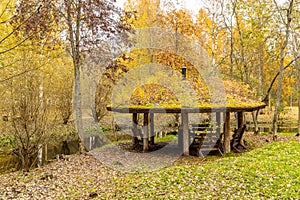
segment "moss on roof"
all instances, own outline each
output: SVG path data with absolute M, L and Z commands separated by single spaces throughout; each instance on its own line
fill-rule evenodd
M 251 107 L 255 107 L 264 105 L 265 104 L 255 98 L 256 95 L 254 90 L 253 90 L 247 85 L 240 82 L 235 81 L 231 80 L 225 80 L 220 87 L 214 87 L 210 90 L 206 84 L 195 82 L 190 82 L 195 93 L 191 95 L 191 98 L 195 98 L 197 102 L 193 102 L 191 107 L 201 107 L 205 108 L 220 107 L 233 107 L 240 108 Z M 157 84 L 148 84 L 140 87 L 135 90 L 130 98 L 130 102 L 124 105 L 129 106 L 133 108 L 153 108 L 157 107 L 164 108 L 180 108 L 183 106 L 178 97 L 179 95 L 174 93 L 169 89 Z M 209 91 L 213 89 L 218 91 Z M 212 98 L 216 98 L 213 101 Z

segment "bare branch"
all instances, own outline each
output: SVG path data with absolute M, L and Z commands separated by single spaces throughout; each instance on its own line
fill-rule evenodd
M 10 33 L 0 40 L 0 44 L 4 41 L 10 37 L 17 31 L 25 24 L 29 21 L 29 19 L 33 17 L 34 15 L 38 13 L 41 6 L 41 4 L 32 15 L 31 15 L 20 24 L 12 31 Z M 15 47 L 11 48 L 11 50 L 15 48 L 19 45 L 16 45 Z M 9 51 L 4 51 L 4 53 L 8 52 Z M 3 53 L 2 51 L 0 54 Z M 24 41 L 21 43 L 22 44 Z
M 276 80 L 280 73 L 279 71 L 274 77 L 271 83 L 265 96 L 263 100 L 261 101 L 266 103 L 268 99 L 268 97 L 273 86 Z M 285 70 L 291 66 L 294 62 L 300 58 L 300 56 L 297 57 L 288 63 L 283 69 L 284 70 Z
M 2 54 L 8 53 L 7 52 L 11 51 L 20 46 L 31 37 L 26 37 L 26 38 L 22 40 L 22 41 L 18 43 L 14 46 L 10 48 L 0 52 L 0 56 Z
M 5 6 L 5 7 L 0 15 L 0 19 L 2 17 L 8 8 L 9 4 L 10 4 L 11 0 L 9 0 Z M 5 23 L 9 20 L 6 20 L 1 22 L 0 23 L 1 24 Z
M 54 59 L 56 58 L 51 58 L 53 59 L 50 59 L 46 62 L 35 68 L 26 70 L 22 72 L 17 74 L 4 79 L 0 80 L 0 83 L 3 83 L 12 79 L 26 74 L 30 72 L 38 70 L 47 64 Z

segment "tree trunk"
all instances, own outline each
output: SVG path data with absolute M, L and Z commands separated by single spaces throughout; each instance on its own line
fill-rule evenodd
M 272 126 L 273 132 L 273 139 L 276 140 L 277 136 L 277 131 L 278 125 L 277 127 L 278 116 L 278 112 L 280 105 L 282 91 L 282 87 L 284 67 L 285 54 L 285 50 L 288 44 L 290 32 L 290 27 L 292 19 L 293 4 L 293 0 L 291 0 L 289 3 L 289 7 L 287 10 L 286 20 L 287 22 L 285 28 L 286 28 L 285 33 L 285 39 L 283 44 L 282 45 L 280 53 L 280 63 L 279 80 L 277 90 L 277 95 L 276 100 Z M 283 19 L 282 19 L 283 21 L 285 20 Z
M 43 163 L 43 146 L 42 144 L 38 144 L 38 167 L 41 167 Z M 42 110 L 43 108 L 43 94 L 44 96 L 43 91 L 43 86 L 41 83 L 39 88 L 39 92 L 40 104 Z
M 45 154 L 44 152 L 44 158 L 46 164 L 48 161 L 48 146 L 46 143 L 44 146 L 44 150 Z
M 243 37 L 243 33 L 241 29 L 240 22 L 238 18 L 238 17 L 237 13 L 235 13 L 237 29 L 238 29 L 239 39 L 239 40 L 241 47 L 240 46 L 241 50 L 241 57 L 244 71 L 245 77 L 245 83 L 249 84 L 249 72 L 247 64 L 247 60 L 245 54 L 245 46 Z M 243 81 L 243 77 L 241 73 L 241 78 Z
M 29 153 L 25 152 L 24 153 L 21 157 L 22 157 L 21 159 L 23 168 L 23 172 L 29 172 L 30 166 L 30 158 Z
M 263 49 L 263 44 L 260 45 L 259 54 L 259 71 L 258 76 L 259 74 L 258 81 L 259 79 L 258 94 L 259 98 L 262 99 L 263 97 L 263 62 L 264 64 L 263 60 L 264 62 L 263 57 L 264 57 L 263 54 L 264 56 Z
M 78 133 L 78 135 L 80 139 L 80 144 L 79 144 L 81 153 L 82 152 L 86 150 L 85 149 L 82 142 L 83 130 L 82 114 L 81 103 L 81 97 L 80 66 L 80 34 L 81 12 L 81 0 L 78 1 L 77 6 L 78 4 L 77 10 L 76 19 L 76 26 L 74 31 L 73 24 L 71 10 L 71 4 L 70 0 L 68 0 L 67 3 L 67 19 L 69 34 L 73 64 L 74 68 L 75 83 L 74 90 L 74 99 L 73 103 L 75 111 L 75 122 Z
M 268 115 L 272 110 L 271 99 L 271 95 L 269 92 L 268 97 Z
M 233 34 L 233 28 L 232 21 L 231 21 L 230 36 L 231 37 L 230 40 L 230 77 L 232 80 L 234 75 L 233 72 L 234 70 L 233 69 L 234 63 L 233 65 L 234 59 L 234 49 Z
M 278 125 L 277 127 L 278 115 L 279 114 L 278 112 L 280 105 L 282 89 L 283 75 L 282 65 L 280 64 L 280 68 L 279 80 L 277 90 L 277 95 L 275 104 L 275 108 L 274 113 L 272 127 L 273 132 L 273 136 L 274 140 L 276 140 L 277 134 Z M 284 53 L 282 49 L 281 56 L 281 61 L 280 63 L 283 63 L 284 59 L 283 53 Z
M 217 28 L 215 28 L 216 20 L 216 8 L 215 1 L 213 0 L 212 3 L 212 15 L 211 13 L 212 17 L 211 16 L 212 20 L 212 24 L 211 37 L 212 41 L 211 48 L 212 53 L 211 56 L 211 66 L 212 74 L 215 74 L 216 69 L 214 68 L 216 68 L 215 64 L 216 56 L 216 42 L 217 32 Z
M 81 153 L 85 151 L 85 149 L 82 143 L 83 129 L 82 113 L 81 104 L 81 89 L 80 74 L 80 70 L 79 65 L 80 64 L 76 63 L 75 77 L 74 101 L 75 115 L 75 120 L 76 126 L 80 140 L 80 151 Z
M 38 145 L 38 167 L 41 167 L 43 163 L 43 145 L 39 144 Z
M 300 133 L 300 64 L 298 60 L 297 60 L 296 64 L 298 71 L 298 136 Z

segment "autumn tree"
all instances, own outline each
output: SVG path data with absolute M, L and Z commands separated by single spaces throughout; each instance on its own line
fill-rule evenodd
M 127 0 L 129 1 L 125 2 L 124 7 L 125 13 L 131 13 L 131 15 L 129 16 L 125 16 L 124 21 L 129 24 L 130 24 L 130 28 L 134 31 L 138 29 L 144 29 L 148 30 L 147 33 L 142 36 L 138 37 L 143 37 L 146 42 L 147 40 L 151 46 L 151 39 L 150 41 L 151 35 L 152 34 L 151 28 L 156 27 L 155 23 L 159 16 L 160 10 L 160 0 L 151 1 L 149 0 L 141 0 L 135 1 Z M 137 57 L 139 62 L 135 64 L 131 63 L 136 66 L 136 64 L 140 65 L 144 63 L 150 63 L 154 62 L 154 60 L 153 49 L 149 48 L 147 49 L 141 49 L 134 52 L 135 55 L 129 56 L 132 57 Z M 134 33 L 131 38 L 133 43 L 134 43 L 136 39 Z
M 225 5 L 225 1 L 223 0 L 211 0 L 209 1 L 202 1 L 203 5 L 203 8 L 198 11 L 196 24 L 197 24 L 198 33 L 196 34 L 201 37 L 202 34 L 205 34 L 206 38 L 206 40 L 204 44 L 210 55 L 211 63 L 211 68 L 213 72 L 214 72 L 216 68 L 218 68 L 217 60 L 217 56 L 222 56 L 223 44 L 223 42 L 224 38 L 222 38 L 225 33 L 224 30 L 224 26 L 222 23 L 223 19 L 222 14 L 222 9 L 224 9 Z
M 73 109 L 72 101 L 73 97 L 74 75 L 72 64 L 72 61 L 67 52 L 62 48 L 58 51 L 60 55 L 56 57 L 51 61 L 51 65 L 48 69 L 48 74 L 51 74 L 49 79 L 51 86 L 47 89 L 51 91 L 51 95 L 48 100 L 51 101 L 51 106 L 57 113 L 57 119 L 59 119 L 61 123 L 66 124 L 68 123 L 73 113 Z M 54 53 L 55 51 L 51 52 Z
M 292 43 L 292 48 L 293 56 L 296 60 L 295 63 L 295 67 L 294 67 L 296 72 L 295 74 L 297 78 L 296 77 L 297 89 L 297 93 L 298 109 L 298 136 L 300 133 L 300 56 L 299 58 L 300 52 L 300 44 L 299 40 L 300 36 L 300 29 L 299 25 L 300 21 L 299 20 L 300 9 L 299 6 L 297 10 L 297 3 L 296 6 L 295 18 L 294 17 L 295 22 L 293 25 L 292 34 L 293 38 Z
M 30 168 L 32 163 L 34 162 L 39 149 L 39 145 L 45 144 L 49 136 L 47 131 L 49 126 L 49 107 L 45 101 L 45 97 L 42 93 L 41 82 L 40 83 L 39 73 L 34 72 L 30 72 L 25 76 L 19 78 L 11 82 L 11 97 L 10 95 L 11 121 L 12 125 L 11 134 L 15 140 L 13 145 L 17 148 L 13 151 L 20 159 L 22 163 L 22 167 L 24 171 L 28 172 Z
M 0 84 L 12 78 L 17 76 L 21 76 L 27 73 L 27 71 L 18 71 L 18 73 L 13 73 L 12 67 L 15 62 L 17 62 L 14 55 L 13 51 L 19 47 L 25 46 L 25 42 L 33 38 L 33 36 L 38 34 L 38 31 L 36 30 L 31 34 L 23 35 L 22 37 L 18 36 L 19 32 L 30 24 L 30 20 L 34 18 L 38 18 L 40 9 L 37 5 L 32 5 L 31 9 L 26 10 L 26 17 L 22 18 L 23 19 L 16 20 L 15 9 L 16 11 L 16 1 L 9 0 L 5 0 L 0 2 L 0 55 L 2 62 L 0 66 L 0 70 L 6 76 L 2 76 L 0 80 Z M 5 69 L 11 72 L 9 73 L 4 73 Z
M 284 34 L 281 39 L 282 43 L 281 42 L 280 59 L 280 63 L 279 78 L 277 88 L 277 92 L 275 108 L 274 112 L 272 128 L 274 136 L 274 140 L 276 139 L 277 135 L 277 131 L 278 111 L 280 106 L 281 100 L 282 91 L 283 77 L 284 67 L 286 56 L 287 47 L 289 43 L 290 37 L 292 19 L 293 19 L 294 2 L 293 0 L 289 0 L 286 9 L 284 9 L 284 13 L 282 13 L 276 1 L 274 1 L 277 7 L 277 11 L 279 12 L 281 21 L 284 25 Z
M 20 158 L 22 165 L 24 171 L 28 171 L 32 163 L 36 163 L 37 153 L 48 141 L 51 136 L 51 132 L 50 129 L 55 121 L 57 115 L 53 107 L 55 98 L 54 95 L 55 81 L 53 78 L 53 74 L 58 72 L 53 70 L 49 62 L 49 60 L 53 61 L 57 55 L 53 52 L 50 54 L 41 54 L 40 49 L 34 45 L 30 44 L 29 40 L 25 42 L 29 45 L 25 48 L 19 48 L 13 51 L 15 57 L 17 57 L 17 61 L 12 67 L 14 73 L 18 73 L 23 71 L 27 71 L 26 75 L 22 76 L 12 77 L 0 85 L 7 89 L 6 90 L 5 95 L 1 99 L 0 104 L 5 107 L 9 117 L 8 121 L 6 122 L 7 126 L 6 134 L 8 134 L 13 141 L 14 153 Z M 55 52 L 59 54 L 62 52 Z
M 269 58 L 273 56 L 269 45 L 273 36 L 274 38 L 273 23 L 272 17 L 274 12 L 274 7 L 272 2 L 268 0 L 250 1 L 241 2 L 233 0 L 228 3 L 230 10 L 229 12 L 224 12 L 224 22 L 230 33 L 230 72 L 230 76 L 233 77 L 233 64 L 236 63 L 235 69 L 239 71 L 235 76 L 238 75 L 241 79 L 257 89 L 258 97 L 261 98 L 264 92 L 266 79 L 264 79 L 265 75 L 264 72 L 270 69 L 264 67 L 273 65 L 271 59 Z
M 102 49 L 102 42 L 104 41 L 108 43 L 115 39 L 120 32 L 124 30 L 124 26 L 119 21 L 120 17 L 118 17 L 120 12 L 114 5 L 112 2 L 99 0 L 62 0 L 57 2 L 49 1 L 37 1 L 41 8 L 45 9 L 43 13 L 47 13 L 53 16 L 58 16 L 57 21 L 59 26 L 54 27 L 59 29 L 67 38 L 70 52 L 73 62 L 75 82 L 74 83 L 75 87 L 74 92 L 74 107 L 76 124 L 79 136 L 83 136 L 82 110 L 81 107 L 82 106 L 81 85 L 80 78 L 82 74 L 81 70 L 83 66 L 84 52 L 90 52 L 98 49 Z M 40 18 L 33 18 L 31 25 L 26 30 L 30 33 L 34 32 L 34 30 L 42 27 L 38 21 L 45 20 L 42 15 Z M 19 15 L 24 18 L 24 10 L 36 2 L 34 1 L 19 1 Z M 109 51 L 113 49 L 104 49 Z M 117 44 L 114 48 L 118 46 Z

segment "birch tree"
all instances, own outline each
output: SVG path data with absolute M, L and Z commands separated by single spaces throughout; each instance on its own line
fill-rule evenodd
M 216 63 L 217 57 L 219 55 L 221 55 L 216 52 L 221 49 L 222 49 L 222 46 L 220 42 L 219 43 L 219 38 L 222 37 L 224 27 L 222 24 L 223 19 L 222 14 L 222 10 L 225 6 L 225 1 L 223 0 L 212 0 L 208 1 L 202 1 L 203 3 L 205 12 L 204 13 L 202 9 L 200 9 L 198 14 L 197 19 L 198 30 L 201 31 L 203 27 L 205 32 L 206 30 L 207 38 L 206 47 L 210 53 L 211 59 L 211 69 L 213 73 L 217 67 L 218 67 Z M 207 15 L 203 20 L 203 14 Z
M 297 102 L 298 108 L 298 132 L 297 134 L 299 137 L 300 133 L 300 40 L 299 42 L 300 36 L 300 25 L 299 27 L 300 19 L 299 21 L 300 13 L 300 5 L 299 3 L 297 4 L 296 2 L 295 7 L 296 8 L 295 12 L 294 16 L 295 16 L 292 30 L 292 48 L 293 56 L 295 60 L 295 68 L 297 79 L 297 98 L 298 104 Z
M 277 94 L 276 98 L 274 114 L 272 124 L 273 135 L 273 139 L 276 140 L 277 136 L 277 132 L 278 126 L 277 128 L 278 116 L 278 112 L 280 105 L 281 101 L 282 89 L 283 76 L 284 68 L 284 64 L 286 57 L 287 54 L 286 49 L 288 45 L 290 39 L 291 25 L 293 17 L 294 4 L 294 0 L 289 0 L 287 3 L 287 8 L 283 9 L 283 13 L 282 11 L 275 0 L 274 1 L 275 5 L 276 3 L 277 10 L 280 16 L 280 19 L 283 25 L 284 29 L 284 35 L 282 39 L 282 41 L 280 53 L 280 65 L 279 78 L 277 88 Z

